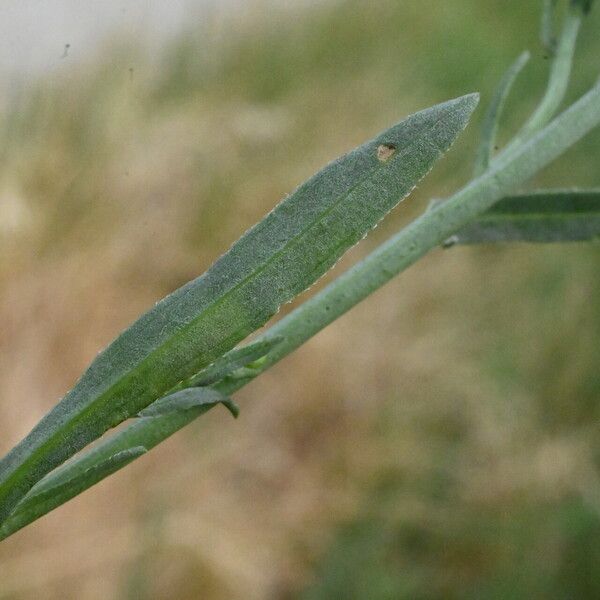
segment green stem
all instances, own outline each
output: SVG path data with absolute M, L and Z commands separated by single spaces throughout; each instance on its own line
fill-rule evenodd
M 581 8 L 571 5 L 568 10 L 560 37 L 554 53 L 547 88 L 542 100 L 534 112 L 519 132 L 505 149 L 502 154 L 511 153 L 534 134 L 544 127 L 555 115 L 564 99 L 569 83 L 577 39 L 583 16 Z
M 546 92 L 542 101 L 521 131 L 520 136 L 526 138 L 546 125 L 558 110 L 565 96 L 568 87 L 577 39 L 582 20 L 581 10 L 572 7 L 567 14 L 563 30 L 558 43 Z
M 540 132 L 510 155 L 503 157 L 485 173 L 444 202 L 437 204 L 379 247 L 370 255 L 269 329 L 260 339 L 280 336 L 284 339 L 267 357 L 262 370 L 267 368 L 297 348 L 322 329 L 415 262 L 430 250 L 441 244 L 457 231 L 562 154 L 568 148 L 600 123 L 600 86 L 595 86 L 592 90 Z M 223 391 L 230 394 L 239 386 L 233 386 Z

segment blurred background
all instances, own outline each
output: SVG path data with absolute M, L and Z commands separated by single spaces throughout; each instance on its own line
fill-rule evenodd
M 238 394 L 242 415 L 236 422 L 223 410 L 212 411 L 130 467 L 0 544 L 0 599 L 348 599 L 600 599 L 600 277 L 599 245 L 465 247 L 434 252 Z M 4 455 L 70 387 L 89 362 L 118 332 L 161 297 L 202 272 L 273 205 L 322 165 L 412 112 L 458 95 L 479 90 L 485 106 L 505 68 L 527 47 L 534 56 L 507 106 L 503 139 L 521 123 L 543 91 L 548 61 L 538 39 L 538 0 L 458 0 L 430 3 L 414 0 L 281 0 L 146 2 L 130 0 L 100 2 L 5 0 L 0 9 L 0 452 Z M 465 134 L 411 197 L 335 268 L 335 276 L 425 209 L 431 198 L 445 196 L 469 179 L 482 109 Z M 531 184 L 539 186 L 600 186 L 600 132 L 593 133 Z M 598 78 L 600 14 L 590 15 L 581 34 L 570 101 Z

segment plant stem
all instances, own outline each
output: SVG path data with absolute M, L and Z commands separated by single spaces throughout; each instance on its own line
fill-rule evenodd
M 520 136 L 525 138 L 537 131 L 546 124 L 555 114 L 563 100 L 567 90 L 570 77 L 577 38 L 582 20 L 581 10 L 575 8 L 569 8 L 556 51 L 545 96 L 540 104 L 521 131 Z
M 500 160 L 481 176 L 470 183 L 447 200 L 436 205 L 380 246 L 371 254 L 272 327 L 259 340 L 281 335 L 283 339 L 266 358 L 262 371 L 294 350 L 315 334 L 415 262 L 430 250 L 441 244 L 456 231 L 489 208 L 495 203 L 559 156 L 569 147 L 600 123 L 600 85 L 597 85 L 543 130 L 508 156 Z M 225 391 L 230 393 L 238 387 L 233 386 Z
M 568 87 L 578 34 L 582 21 L 582 13 L 581 8 L 571 5 L 568 10 L 560 37 L 554 53 L 547 88 L 543 98 L 534 112 L 519 132 L 502 153 L 511 153 L 520 145 L 547 124 L 555 115 L 564 99 Z

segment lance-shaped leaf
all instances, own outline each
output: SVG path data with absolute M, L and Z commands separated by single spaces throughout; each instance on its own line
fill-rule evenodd
M 529 52 L 523 52 L 506 72 L 497 88 L 484 118 L 481 136 L 481 141 L 476 156 L 474 174 L 475 177 L 479 176 L 489 167 L 495 147 L 498 129 L 504 106 L 512 88 L 519 74 L 526 65 L 530 58 Z
M 185 386 L 207 386 L 215 383 L 238 370 L 251 364 L 263 358 L 275 347 L 282 341 L 281 337 L 256 342 L 233 350 L 229 352 L 186 382 Z
M 600 240 L 600 190 L 579 191 L 575 190 L 551 190 L 504 198 L 483 215 L 450 238 L 445 245 L 505 242 L 532 242 L 543 243 Z
M 154 417 L 180 411 L 184 411 L 203 406 L 210 407 L 221 402 L 232 414 L 236 419 L 239 414 L 239 410 L 236 404 L 229 398 L 216 389 L 205 387 L 192 387 L 174 393 L 159 399 L 140 412 L 138 417 Z
M 29 494 L 18 504 L 12 514 L 0 527 L 0 540 L 2 540 L 81 493 L 128 464 L 146 452 L 146 447 L 134 447 L 118 453 L 84 471 L 73 473 L 71 478 L 66 478 L 61 481 L 49 481 L 33 488 Z
M 139 418 L 126 428 L 108 437 L 91 449 L 83 452 L 49 474 L 36 484 L 20 502 L 0 529 L 0 541 L 86 490 L 100 481 L 124 467 L 179 429 L 216 404 L 223 403 L 235 417 L 239 414 L 237 407 L 229 397 L 214 388 L 197 387 L 182 390 L 158 400 L 142 411 Z M 259 347 L 276 346 L 280 337 L 267 344 L 260 342 L 253 345 L 255 353 Z
M 399 202 L 407 195 L 451 144 L 466 124 L 478 101 L 478 95 L 469 95 L 417 113 L 329 165 L 301 186 L 247 233 L 203 275 L 165 298 L 123 333 L 97 357 L 73 389 L 0 463 L 0 522 L 5 519 L 19 501 L 37 481 L 106 431 L 134 415 L 231 349 L 240 341 L 267 322 L 281 306 L 306 289 L 334 265 L 344 252 L 360 240 Z

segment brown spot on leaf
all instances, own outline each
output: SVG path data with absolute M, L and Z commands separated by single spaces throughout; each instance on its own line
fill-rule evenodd
M 392 157 L 396 150 L 395 146 L 388 144 L 380 144 L 377 149 L 377 157 L 380 162 L 386 162 Z

